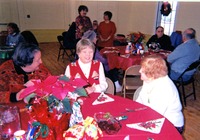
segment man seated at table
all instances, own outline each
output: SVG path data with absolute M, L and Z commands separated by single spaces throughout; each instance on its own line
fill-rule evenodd
M 6 103 L 13 102 L 17 101 L 16 95 L 21 89 L 25 88 L 24 84 L 31 79 L 38 79 L 45 80 L 50 74 L 49 70 L 42 64 L 41 55 L 41 53 L 40 49 L 37 45 L 25 43 L 20 43 L 16 48 L 15 52 L 14 52 L 12 60 L 9 60 L 0 65 L 0 103 Z
M 141 68 L 139 72 L 141 73 L 141 80 L 143 80 L 143 85 L 138 97 L 136 101 L 150 107 L 168 119 L 177 129 L 181 134 L 183 132 L 184 124 L 184 119 L 182 111 L 182 106 L 180 100 L 178 91 L 176 87 L 172 81 L 168 76 L 168 70 L 166 62 L 162 57 L 154 54 L 143 58 L 141 62 Z
M 164 34 L 164 28 L 162 26 L 158 26 L 156 29 L 156 34 L 151 37 L 148 41 L 146 45 L 149 47 L 151 47 L 151 45 L 155 45 L 154 44 L 159 47 L 160 47 L 160 49 L 171 51 L 173 51 L 174 48 L 171 46 L 171 42 L 170 37 Z
M 195 38 L 196 34 L 196 32 L 193 28 L 189 28 L 185 30 L 182 37 L 183 39 L 183 43 L 176 47 L 176 48 L 172 53 L 168 55 L 167 60 L 169 62 L 170 66 L 170 72 L 169 74 L 171 79 L 173 80 L 177 80 L 177 79 L 185 69 L 187 69 L 189 65 L 198 60 L 199 60 L 200 56 L 200 49 L 199 44 Z M 194 73 L 194 71 L 190 71 L 185 74 L 184 73 L 183 80 L 185 81 L 189 80 Z
M 95 47 L 93 43 L 88 39 L 82 39 L 77 43 L 76 48 L 76 52 L 78 56 L 78 60 L 75 62 L 70 63 L 67 67 L 65 73 L 66 76 L 72 79 L 81 78 L 88 82 L 88 86 L 85 88 L 88 94 L 90 94 L 94 92 L 103 92 L 107 90 L 108 84 L 107 84 L 104 72 L 103 66 L 101 62 L 96 60 L 93 60 L 94 53 L 95 51 Z

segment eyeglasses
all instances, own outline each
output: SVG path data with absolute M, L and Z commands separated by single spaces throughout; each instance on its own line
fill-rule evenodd
M 163 32 L 163 30 L 159 30 L 156 32 Z

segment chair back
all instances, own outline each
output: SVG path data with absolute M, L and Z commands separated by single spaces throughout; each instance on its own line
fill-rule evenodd
M 123 79 L 122 89 L 124 96 L 125 99 L 128 90 L 135 90 L 141 86 L 142 86 L 143 83 L 141 79 L 140 78 L 141 73 L 140 75 L 139 71 L 141 67 L 140 65 L 133 65 L 126 69 Z M 133 94 L 133 91 L 131 91 L 131 92 L 128 93 L 131 94 L 129 93 Z
M 66 54 L 70 61 L 73 62 L 74 61 L 75 49 L 73 49 L 69 47 L 64 46 L 64 36 L 63 35 L 59 35 L 58 34 L 57 39 L 60 45 L 58 56 L 58 59 L 56 60 L 59 60 L 59 58 L 61 55 L 64 61 L 64 55 Z M 63 51 L 62 55 L 61 53 L 60 55 L 62 49 Z
M 108 83 L 108 87 L 105 92 L 106 93 L 113 94 L 114 96 L 114 89 L 115 91 L 114 85 L 111 79 L 107 77 L 106 78 L 106 82 Z
M 130 66 L 125 72 L 125 75 L 128 76 L 130 75 L 135 76 L 140 76 L 139 69 L 140 71 L 141 66 L 139 65 L 132 65 L 134 66 Z
M 63 46 L 67 49 L 76 49 L 76 43 L 77 43 L 75 38 L 74 37 L 70 32 L 66 31 L 62 33 L 63 39 Z
M 178 80 L 173 80 L 173 81 L 177 87 L 178 91 L 179 89 L 179 94 L 181 102 L 182 104 L 183 102 L 186 107 L 186 99 L 191 96 L 193 95 L 194 96 L 194 100 L 196 100 L 195 82 L 196 79 L 194 77 L 195 74 L 200 65 L 200 60 L 198 60 L 194 62 L 179 76 Z M 186 81 L 183 80 L 183 77 L 186 72 L 194 70 L 194 72 L 190 79 Z M 185 86 L 189 85 L 190 83 L 192 86 L 191 90 L 190 91 L 186 91 L 185 88 Z M 180 90 L 180 86 L 181 88 L 181 93 Z M 183 101 L 182 99 L 183 97 Z
M 57 38 L 58 41 L 60 45 L 60 47 L 63 47 L 63 36 L 62 35 L 58 35 Z
M 142 86 L 141 86 L 138 88 L 137 89 L 134 93 L 133 98 L 134 101 L 136 101 L 136 99 L 137 99 L 142 88 Z
M 24 38 L 27 43 L 31 43 L 37 45 L 38 46 L 39 45 L 37 40 L 32 32 L 28 30 L 24 30 L 26 31 L 21 32 L 21 34 Z
M 182 35 L 181 31 L 176 31 L 172 32 L 172 33 L 170 37 L 171 43 L 174 48 L 175 48 L 182 43 Z
M 180 75 L 178 79 L 180 79 L 186 72 L 197 69 L 200 64 L 200 60 L 198 60 L 194 62 Z

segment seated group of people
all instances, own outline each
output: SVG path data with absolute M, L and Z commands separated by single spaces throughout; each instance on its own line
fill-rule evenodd
M 150 55 L 142 59 L 140 72 L 143 85 L 140 94 L 136 101 L 152 108 L 167 118 L 177 129 L 181 133 L 183 132 L 184 124 L 184 119 L 182 111 L 182 106 L 180 100 L 178 91 L 172 80 L 175 80 L 193 61 L 199 60 L 200 54 L 200 48 L 198 43 L 195 38 L 196 32 L 193 28 L 187 28 L 183 34 L 183 43 L 174 49 L 172 53 L 166 58 L 171 67 L 168 77 L 168 68 L 165 60 L 157 55 Z M 32 43 L 25 43 L 23 42 L 16 44 L 16 49 L 11 60 L 4 62 L 0 67 L 0 103 L 7 103 L 17 101 L 19 100 L 19 91 L 24 88 L 24 83 L 32 79 L 38 79 L 45 80 L 50 74 L 49 70 L 42 64 L 40 47 Z M 97 39 L 94 31 L 90 30 L 85 32 L 76 45 L 76 52 L 78 56 L 78 60 L 69 64 L 66 69 L 65 74 L 68 77 L 72 79 L 81 78 L 87 81 L 88 85 L 85 89 L 89 95 L 94 92 L 103 92 L 107 89 L 108 85 L 106 81 L 105 74 L 109 74 L 109 69 L 106 65 L 106 60 L 99 53 L 98 49 L 96 49 L 95 44 Z M 187 80 L 194 73 L 194 71 L 186 73 L 185 80 Z M 159 33 L 163 33 L 163 28 L 159 27 L 157 29 Z M 167 37 L 163 37 L 164 41 Z
M 175 47 L 173 46 L 172 45 L 170 38 L 170 37 L 164 34 L 164 29 L 162 26 L 158 26 L 156 29 L 156 34 L 151 37 L 148 41 L 146 45 L 149 47 L 153 46 L 152 45 L 152 43 L 157 44 L 159 45 L 160 49 L 171 51 L 171 52 L 167 58 L 167 62 L 169 63 L 170 69 L 169 75 L 172 80 L 177 80 L 177 79 L 181 74 L 189 65 L 198 60 L 199 60 L 200 53 L 199 50 L 199 44 L 197 40 L 195 39 L 196 33 L 196 32 L 193 28 L 189 28 L 184 31 L 181 38 L 182 39 L 181 43 L 179 40 L 179 45 Z M 186 81 L 193 75 L 194 71 L 190 72 L 188 72 L 184 75 L 183 80 Z
M 143 80 L 143 85 L 138 97 L 136 101 L 150 107 L 164 116 L 175 126 L 180 133 L 182 133 L 184 128 L 184 117 L 182 111 L 182 106 L 180 100 L 179 94 L 177 89 L 172 80 L 177 80 L 179 76 L 183 73 L 183 71 L 187 69 L 189 65 L 196 61 L 200 59 L 200 48 L 199 44 L 195 38 L 196 36 L 196 31 L 192 28 L 187 28 L 183 33 L 182 37 L 183 43 L 177 46 L 167 57 L 167 61 L 160 57 L 156 55 L 151 55 L 144 58 L 141 63 L 141 67 L 140 71 L 141 75 L 141 79 Z M 195 71 L 193 69 L 192 71 L 186 72 L 183 77 L 183 81 L 189 80 L 193 75 Z M 163 49 L 166 49 L 165 45 L 167 45 L 167 39 L 169 42 L 169 38 L 166 36 L 162 36 L 160 40 L 166 40 L 166 44 L 163 45 Z M 163 31 L 163 27 L 158 27 L 157 30 L 158 34 Z M 150 40 L 157 37 L 155 34 Z M 162 46 L 162 43 L 159 44 Z M 169 73 L 168 71 L 169 68 Z

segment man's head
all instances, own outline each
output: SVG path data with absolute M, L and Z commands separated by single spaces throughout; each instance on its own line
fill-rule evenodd
M 156 29 L 156 34 L 158 38 L 162 37 L 164 33 L 164 28 L 162 26 L 158 26 Z
M 182 36 L 183 36 L 183 42 L 188 41 L 186 40 L 194 39 L 196 36 L 196 32 L 193 28 L 189 28 L 185 30 Z

